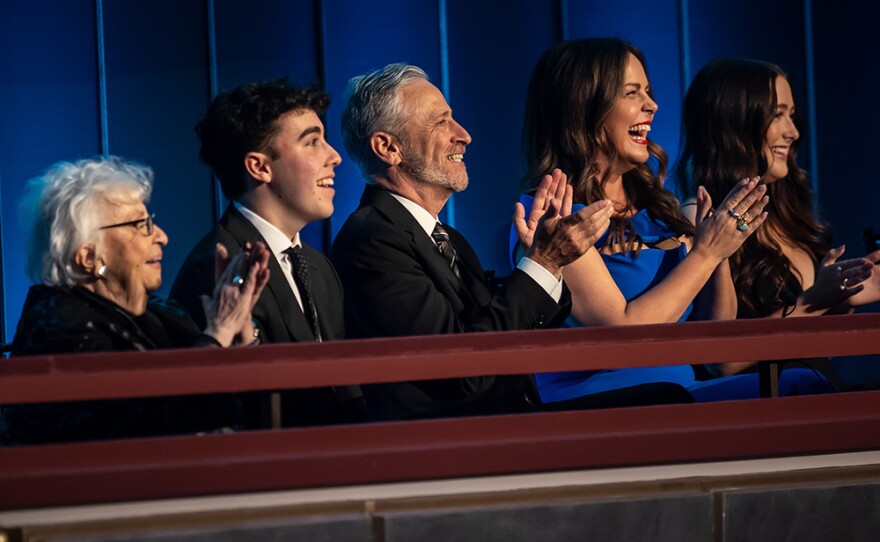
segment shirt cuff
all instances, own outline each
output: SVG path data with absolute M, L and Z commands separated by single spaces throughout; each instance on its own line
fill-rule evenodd
M 562 280 L 557 280 L 555 276 L 539 264 L 527 257 L 523 257 L 519 262 L 517 267 L 528 275 L 540 286 L 557 302 L 561 299 L 562 289 Z

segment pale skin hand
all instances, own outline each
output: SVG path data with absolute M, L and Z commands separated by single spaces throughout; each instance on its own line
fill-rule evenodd
M 545 175 L 538 187 L 527 219 L 525 209 L 522 203 L 516 202 L 513 220 L 513 224 L 523 251 L 531 247 L 535 232 L 541 219 L 548 209 L 552 199 L 562 200 L 561 216 L 567 216 L 571 213 L 572 199 L 572 189 L 567 184 L 567 176 L 556 167 L 549 175 Z
M 703 187 L 698 188 L 697 219 L 692 252 L 703 254 L 708 258 L 719 261 L 727 258 L 737 251 L 748 236 L 752 234 L 764 221 L 767 215 L 762 211 L 770 199 L 765 195 L 766 185 L 758 185 L 758 179 L 742 180 L 735 186 L 718 207 L 718 212 L 710 216 L 711 200 Z M 742 216 L 749 224 L 749 229 L 745 233 L 737 230 L 737 221 L 728 213 L 730 209 Z
M 218 243 L 215 252 L 215 271 L 216 279 L 213 297 L 202 296 L 202 302 L 208 324 L 204 332 L 225 347 L 234 344 L 247 344 L 253 340 L 253 333 L 251 312 L 269 279 L 269 251 L 263 243 L 259 242 L 252 245 L 248 243 L 243 251 L 230 258 L 226 249 Z M 240 286 L 232 282 L 235 275 L 244 278 L 244 283 Z
M 716 268 L 711 277 L 694 300 L 694 311 L 699 320 L 723 320 L 736 318 L 738 305 L 730 268 L 729 261 L 726 257 Z M 711 198 L 703 187 L 699 187 L 697 195 L 697 204 L 693 218 L 695 224 L 699 216 L 703 221 L 711 208 Z M 742 370 L 753 362 L 745 362 L 744 364 L 734 363 L 724 363 L 719 366 L 722 375 L 734 374 Z
M 728 268 L 721 263 L 746 240 L 767 216 L 762 211 L 767 202 L 763 192 L 756 189 L 756 183 L 740 182 L 719 207 L 726 210 L 709 217 L 711 200 L 705 190 L 701 190 L 698 198 L 697 227 L 699 238 L 694 240 L 694 249 L 658 284 L 638 297 L 628 302 L 609 273 L 598 251 L 591 251 L 564 269 L 565 280 L 572 292 L 573 303 L 572 315 L 584 325 L 610 325 L 666 323 L 676 322 L 708 281 L 717 273 L 717 285 L 713 284 L 724 297 L 709 309 L 721 317 L 732 318 L 736 312 L 735 298 Z M 725 211 L 733 207 L 741 214 L 748 212 L 757 217 L 745 233 L 736 229 L 736 220 Z
M 694 312 L 697 320 L 713 320 L 736 319 L 737 303 L 736 293 L 732 278 L 729 260 L 725 258 L 715 269 L 707 283 L 700 291 L 694 300 Z M 708 193 L 703 187 L 699 187 L 693 213 L 691 219 L 696 225 L 698 216 L 701 222 L 705 220 L 711 211 L 711 198 Z
M 514 225 L 521 243 L 526 250 L 526 256 L 543 267 L 557 278 L 561 277 L 563 267 L 576 260 L 593 246 L 609 226 L 613 207 L 609 201 L 603 200 L 586 207 L 575 213 L 571 213 L 572 189 L 567 183 L 567 176 L 556 168 L 551 175 L 545 176 L 539 188 L 540 202 L 537 194 L 527 222 L 523 206 L 517 203 L 514 219 Z M 546 192 L 541 191 L 546 185 Z
M 738 213 L 749 223 L 748 235 L 754 232 L 764 221 L 767 215 L 762 211 L 770 199 L 764 195 L 767 187 L 758 184 L 758 178 L 741 180 L 731 191 L 719 206 L 719 215 L 711 215 L 711 198 L 703 187 L 698 188 L 694 220 L 696 227 L 692 250 L 703 249 L 722 255 L 722 259 L 705 285 L 695 299 L 694 313 L 702 320 L 735 319 L 737 310 L 736 292 L 732 280 L 728 257 L 737 251 L 745 239 L 736 228 L 737 222 L 724 218 L 730 215 L 729 208 Z

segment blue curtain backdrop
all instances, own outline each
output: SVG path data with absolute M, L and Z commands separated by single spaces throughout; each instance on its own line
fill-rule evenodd
M 806 119 L 800 164 L 816 179 L 820 208 L 852 255 L 861 254 L 861 230 L 880 225 L 874 206 L 880 198 L 880 185 L 873 177 L 874 154 L 880 145 L 880 132 L 872 128 L 880 115 L 872 100 L 880 76 L 871 62 L 879 52 L 869 27 L 879 17 L 880 6 L 861 2 L 815 3 L 808 0 L 723 0 L 715 3 L 680 0 L 638 0 L 625 4 L 594 0 L 527 1 L 523 0 L 374 0 L 48 0 L 34 2 L 0 1 L 0 227 L 4 340 L 11 340 L 29 283 L 21 268 L 26 236 L 15 210 L 24 184 L 55 161 L 112 153 L 147 163 L 157 172 L 152 207 L 171 239 L 164 262 L 165 293 L 188 250 L 210 227 L 224 205 L 208 169 L 198 161 L 198 142 L 192 130 L 215 92 L 252 81 L 284 77 L 298 83 L 321 82 L 334 98 L 326 119 L 329 139 L 345 159 L 337 173 L 336 213 L 327 223 L 311 225 L 304 234 L 307 242 L 323 250 L 360 199 L 363 183 L 341 144 L 339 125 L 342 95 L 349 77 L 400 60 L 421 66 L 447 94 L 456 116 L 474 138 L 466 157 L 472 185 L 452 200 L 445 216 L 471 239 L 485 266 L 507 274 L 505 239 L 524 164 L 519 144 L 527 79 L 536 59 L 555 39 L 618 35 L 644 50 L 660 110 L 651 135 L 675 158 L 678 152 L 680 105 L 688 80 L 704 64 L 717 56 L 745 56 L 776 62 L 791 74 L 796 100 Z

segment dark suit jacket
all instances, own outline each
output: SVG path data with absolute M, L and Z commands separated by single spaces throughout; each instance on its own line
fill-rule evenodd
M 214 228 L 193 248 L 180 269 L 171 290 L 171 297 L 183 305 L 200 327 L 204 328 L 205 320 L 199 296 L 212 294 L 214 286 L 214 247 L 218 242 L 224 245 L 231 256 L 239 252 L 246 241 L 263 240 L 258 230 L 231 204 Z M 272 256 L 269 263 L 270 280 L 253 310 L 253 317 L 261 328 L 263 342 L 276 343 L 315 341 L 314 336 L 277 260 Z M 320 329 L 325 340 L 343 339 L 345 335 L 342 286 L 339 278 L 329 260 L 323 254 L 304 244 L 302 252 L 308 263 L 313 294 L 317 309 Z M 332 390 L 326 389 L 306 390 L 284 394 L 284 420 L 297 425 L 351 421 L 358 414 L 348 411 L 352 405 L 343 405 L 350 399 L 360 397 L 359 389 L 346 387 Z
M 514 271 L 500 292 L 491 292 L 477 256 L 462 235 L 452 228 L 447 227 L 452 242 L 458 253 L 461 279 L 456 277 L 434 243 L 408 211 L 385 190 L 367 185 L 358 209 L 349 217 L 336 237 L 330 255 L 344 285 L 346 322 L 350 337 L 378 337 L 527 329 L 557 326 L 569 314 L 570 298 L 566 290 L 562 304 L 556 302 L 532 279 L 519 269 Z M 408 417 L 515 410 L 525 408 L 524 394 L 527 384 L 522 378 L 484 377 L 413 383 L 392 384 L 370 389 L 367 398 L 370 409 L 379 417 Z

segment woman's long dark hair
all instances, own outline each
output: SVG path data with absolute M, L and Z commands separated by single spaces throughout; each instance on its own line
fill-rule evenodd
M 682 151 L 676 170 L 679 179 L 689 194 L 694 195 L 698 186 L 703 185 L 717 205 L 740 179 L 764 174 L 768 167 L 763 151 L 766 134 L 775 116 L 777 104 L 775 85 L 777 77 L 787 77 L 779 67 L 765 62 L 739 59 L 718 59 L 705 66 L 694 79 L 685 97 L 682 116 Z M 801 290 L 791 283 L 792 264 L 781 252 L 779 237 L 806 251 L 817 266 L 830 247 L 830 231 L 814 217 L 812 190 L 805 173 L 796 164 L 796 141 L 787 155 L 788 176 L 766 185 L 769 198 L 767 222 L 729 259 L 738 298 L 740 317 L 764 316 L 792 303 L 792 298 Z
M 529 82 L 523 137 L 529 170 L 523 182 L 533 189 L 545 175 L 557 167 L 567 174 L 574 191 L 574 202 L 588 204 L 605 198 L 604 189 L 610 175 L 610 170 L 600 177 L 598 158 L 603 155 L 612 165 L 619 155 L 604 128 L 605 121 L 622 93 L 623 77 L 629 54 L 635 55 L 648 73 L 644 56 L 636 47 L 617 39 L 583 39 L 557 43 L 544 53 L 537 63 Z M 654 173 L 649 165 L 642 164 L 622 175 L 628 208 L 623 211 L 624 218 L 613 218 L 609 233 L 609 244 L 620 243 L 625 250 L 639 250 L 640 242 L 625 214 L 627 210 L 646 209 L 654 217 L 663 221 L 679 234 L 693 234 L 693 226 L 681 214 L 678 201 L 672 193 L 662 187 L 669 158 L 660 146 L 649 140 L 648 151 L 658 163 L 658 174 Z

